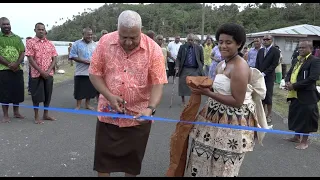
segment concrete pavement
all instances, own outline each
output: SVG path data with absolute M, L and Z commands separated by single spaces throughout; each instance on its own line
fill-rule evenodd
M 89 177 L 96 176 L 96 172 L 92 171 L 93 163 L 93 157 L 96 117 L 55 112 L 49 112 L 59 120 L 52 122 L 47 121 L 42 125 L 35 125 L 33 122 L 33 110 L 22 108 L 21 113 L 26 116 L 25 120 L 12 119 L 12 122 L 8 124 L 0 123 L 0 176 L 15 177 L 23 176 L 28 177 Z M 287 142 L 282 139 L 285 135 L 267 134 L 265 139 L 263 147 L 257 144 L 254 151 L 247 154 L 241 168 L 239 176 L 253 177 L 274 177 L 278 176 L 287 177 L 293 177 L 320 176 L 320 165 L 319 161 L 320 144 L 314 140 L 307 150 L 294 150 L 295 144 Z M 141 175 L 151 177 L 164 176 L 169 164 L 169 145 L 170 137 L 175 127 L 175 123 L 155 122 L 152 128 L 143 164 Z M 51 106 L 55 107 L 74 108 L 75 104 L 73 97 L 73 81 L 68 81 L 54 87 Z M 176 95 L 172 108 L 169 108 L 172 84 L 165 85 L 163 100 L 157 110 L 157 116 L 175 119 L 179 119 L 181 110 L 180 103 L 180 98 Z M 273 114 L 274 129 L 288 130 L 280 117 L 275 114 Z M 26 97 L 24 104 L 31 104 L 31 97 Z M 117 173 L 112 176 L 122 176 L 122 173 Z M 12 115 L 12 108 L 10 108 L 10 115 Z

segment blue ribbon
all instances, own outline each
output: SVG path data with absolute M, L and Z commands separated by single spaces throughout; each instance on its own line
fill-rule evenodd
M 156 121 L 169 122 L 178 123 L 178 122 L 182 123 L 198 125 L 213 126 L 215 127 L 228 128 L 241 130 L 245 130 L 261 132 L 277 134 L 296 135 L 303 135 L 307 136 L 320 137 L 320 134 L 311 134 L 299 133 L 287 131 L 271 129 L 269 129 L 253 127 L 234 125 L 226 124 L 220 124 L 208 122 L 193 122 L 182 120 L 177 120 L 164 118 L 160 117 L 150 116 L 141 116 L 140 119 L 147 120 L 152 120 Z M 107 117 L 118 118 L 133 119 L 134 116 L 122 114 L 104 112 L 100 112 L 89 110 L 79 110 L 63 108 L 49 107 L 37 107 L 28 105 L 24 105 L 22 104 L 16 105 L 12 104 L 12 106 L 16 106 L 33 109 L 37 109 L 44 110 L 61 112 L 68 113 L 85 115 L 98 116 L 103 116 Z M 0 103 L 2 105 L 9 105 L 11 104 Z

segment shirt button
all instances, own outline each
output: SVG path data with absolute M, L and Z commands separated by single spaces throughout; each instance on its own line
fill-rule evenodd
M 124 82 L 121 83 L 124 84 Z
M 126 70 L 123 71 L 126 72 Z
M 119 95 L 122 96 L 122 94 Z

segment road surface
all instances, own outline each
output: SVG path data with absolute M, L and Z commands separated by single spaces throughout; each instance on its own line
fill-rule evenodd
M 96 117 L 90 116 L 53 112 L 49 113 L 59 120 L 52 122 L 47 121 L 42 125 L 35 125 L 33 122 L 33 110 L 22 108 L 21 113 L 26 116 L 25 120 L 12 119 L 12 123 L 6 124 L 4 123 L 0 124 L 0 176 L 15 177 L 21 176 L 28 177 L 93 177 L 97 175 L 93 170 L 94 140 L 95 133 Z M 256 144 L 254 152 L 249 152 L 246 156 L 240 171 L 239 176 L 253 177 L 274 177 L 278 176 L 287 177 L 320 176 L 320 157 L 320 144 L 314 140 L 307 150 L 294 150 L 295 144 L 287 142 L 282 139 L 285 135 L 271 134 L 267 134 L 264 140 L 264 147 Z M 175 123 L 155 122 L 152 128 L 146 152 L 143 163 L 142 171 L 140 176 L 157 177 L 164 176 L 169 163 L 169 139 L 175 127 Z M 67 81 L 56 86 L 53 92 L 52 107 L 74 108 L 75 104 L 73 97 L 73 81 Z M 161 104 L 157 109 L 157 116 L 175 119 L 179 119 L 181 109 L 179 96 L 174 99 L 173 108 L 169 108 L 171 92 L 173 83 L 165 85 L 164 94 Z M 273 119 L 275 129 L 287 130 L 286 125 L 280 117 L 274 114 Z M 31 98 L 27 96 L 24 104 L 31 104 Z M 123 176 L 123 173 L 116 173 L 111 176 Z M 10 108 L 10 115 L 12 115 L 12 108 Z

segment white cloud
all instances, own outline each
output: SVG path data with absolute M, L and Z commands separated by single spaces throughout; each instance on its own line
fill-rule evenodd
M 34 26 L 37 22 L 41 22 L 49 25 L 49 29 L 54 25 L 56 21 L 61 25 L 65 20 L 59 22 L 59 19 L 62 18 L 66 19 L 68 17 L 71 19 L 73 15 L 77 15 L 79 12 L 83 12 L 85 8 L 91 8 L 93 9 L 98 8 L 104 5 L 104 3 L 1 3 L 0 8 L 0 16 L 7 17 L 10 21 L 12 28 L 12 32 L 24 38 L 29 36 L 33 37 L 35 35 L 34 30 Z

